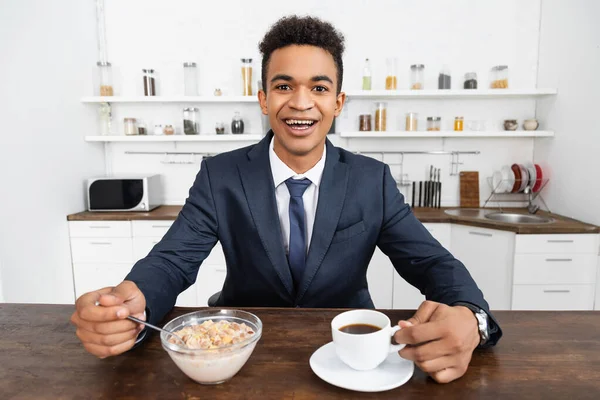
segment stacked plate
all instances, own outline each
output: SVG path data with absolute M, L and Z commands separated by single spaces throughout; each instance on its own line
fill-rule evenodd
M 494 193 L 523 193 L 528 186 L 533 192 L 537 192 L 541 189 L 543 180 L 543 173 L 541 168 L 538 164 L 528 163 L 524 165 L 515 163 L 510 166 L 503 166 L 500 171 L 495 171 L 492 176 L 492 186 Z

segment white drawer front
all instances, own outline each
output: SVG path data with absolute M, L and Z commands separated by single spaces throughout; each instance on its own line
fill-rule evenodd
M 523 254 L 530 253 L 579 253 L 598 254 L 599 247 L 598 240 L 599 234 L 558 234 L 556 235 L 550 234 L 548 235 L 516 235 L 516 239 L 515 252 Z
M 103 262 L 126 263 L 133 261 L 132 252 L 132 238 L 71 238 L 71 245 L 72 259 L 73 263 L 94 263 Z
M 225 257 L 223 251 L 221 244 L 218 241 L 217 244 L 214 246 L 209 255 L 205 260 L 202 265 L 226 265 Z
M 221 291 L 226 277 L 226 269 L 225 265 L 203 265 L 200 268 L 196 281 L 197 291 L 198 306 L 208 306 L 208 299 L 217 292 Z
M 154 220 L 150 221 L 132 221 L 132 228 L 134 237 L 155 237 L 162 238 L 166 233 L 173 223 L 175 221 L 165 221 Z
M 114 238 L 123 237 L 131 237 L 131 221 L 70 221 L 69 223 L 70 237 L 86 237 L 90 238 L 97 237 L 110 237 Z
M 514 268 L 514 284 L 594 284 L 596 277 L 596 270 L 597 256 L 592 254 L 559 254 L 516 254 Z
M 446 223 L 423 223 L 424 226 L 431 234 L 442 246 L 448 250 L 450 250 L 451 244 L 451 225 Z
M 513 310 L 592 310 L 594 303 L 594 285 L 514 285 L 512 307 Z
M 115 286 L 122 282 L 131 269 L 131 264 L 101 264 L 97 263 L 89 264 L 76 263 L 73 265 L 74 271 L 74 275 L 76 298 L 88 292 L 111 286 Z
M 194 284 L 187 289 L 178 295 L 175 305 L 179 307 L 194 307 L 198 306 L 197 297 L 197 286 L 198 285 Z
M 137 261 L 147 256 L 150 251 L 161 239 L 161 237 L 133 237 L 133 260 Z

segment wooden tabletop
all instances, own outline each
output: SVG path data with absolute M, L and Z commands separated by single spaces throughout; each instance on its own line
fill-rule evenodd
M 442 398 L 447 399 L 599 399 L 600 392 L 600 312 L 522 312 L 508 311 L 495 313 L 504 331 L 504 337 L 494 349 L 475 351 L 469 370 L 463 378 L 449 384 L 441 385 L 434 382 L 418 369 L 406 384 L 390 391 L 377 393 L 357 393 L 338 388 L 319 379 L 309 367 L 309 358 L 314 351 L 331 340 L 330 320 L 342 310 L 296 309 L 246 309 L 260 317 L 264 325 L 263 335 L 248 362 L 232 380 L 217 386 L 199 385 L 185 376 L 174 364 L 161 346 L 158 335 L 152 335 L 144 345 L 120 356 L 100 360 L 85 352 L 68 320 L 74 306 L 62 305 L 24 305 L 0 304 L 0 398 L 5 399 L 308 399 L 374 399 L 379 398 L 404 399 Z M 410 317 L 412 311 L 383 310 L 394 321 Z M 166 320 L 190 311 L 184 308 L 175 308 Z
M 514 232 L 520 234 L 566 234 L 589 233 L 600 233 L 600 227 L 555 214 L 539 211 L 536 215 L 548 216 L 554 218 L 555 222 L 551 224 L 537 224 L 517 225 L 479 218 L 458 217 L 449 215 L 443 211 L 449 208 L 414 208 L 413 211 L 416 217 L 423 223 L 453 223 Z M 175 220 L 183 206 L 161 206 L 149 212 L 90 212 L 86 211 L 66 216 L 69 221 L 102 221 L 115 220 L 120 221 L 143 220 Z M 504 208 L 505 211 L 527 214 L 526 209 L 514 208 Z M 488 209 L 484 209 L 496 211 L 499 209 Z

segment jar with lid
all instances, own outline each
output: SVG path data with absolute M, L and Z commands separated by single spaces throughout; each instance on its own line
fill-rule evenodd
M 241 117 L 239 112 L 235 112 L 231 125 L 231 133 L 234 134 L 243 134 L 244 132 L 244 122 Z
M 477 89 L 478 84 L 477 79 L 477 74 L 474 72 L 468 72 L 470 73 L 465 73 L 464 78 L 464 89 Z
M 108 62 L 98 61 L 96 64 L 96 86 L 98 89 L 97 95 L 102 96 L 113 96 L 114 94 L 112 79 L 112 65 Z
M 142 121 L 138 121 L 137 127 L 138 131 L 138 135 L 147 135 L 147 131 L 146 124 Z
M 446 90 L 451 89 L 451 73 L 449 67 L 448 67 L 444 65 L 441 70 L 438 77 L 438 89 L 442 90 Z
M 375 105 L 375 131 L 386 131 L 387 117 L 387 103 L 383 102 L 377 102 Z
M 424 89 L 424 72 L 425 66 L 422 64 L 415 64 L 410 66 L 411 74 L 411 90 L 419 90 Z
M 144 96 L 156 96 L 156 80 L 155 71 L 152 69 L 143 69 L 143 74 Z
M 461 115 L 460 117 L 456 117 L 454 123 L 454 131 L 463 131 L 464 127 L 464 119 Z
M 417 131 L 418 129 L 418 114 L 416 113 L 410 112 L 406 114 L 405 123 L 405 130 L 408 131 Z
M 364 65 L 363 71 L 362 86 L 362 90 L 371 90 L 372 88 L 372 77 L 370 63 L 369 59 L 367 58 Z
M 222 122 L 217 122 L 215 127 L 216 133 L 217 134 L 225 134 L 225 124 Z
M 242 85 L 242 94 L 245 96 L 252 96 L 252 58 L 242 58 L 241 61 Z
M 197 66 L 198 65 L 194 62 L 183 62 L 184 78 L 184 96 L 198 96 Z
M 372 130 L 371 123 L 371 115 L 369 114 L 359 115 L 359 131 L 370 131 Z
M 135 118 L 124 118 L 124 131 L 125 135 L 136 135 L 138 134 L 137 127 L 137 122 Z
M 199 135 L 199 114 L 198 116 L 199 109 L 195 107 L 189 107 L 183 109 L 183 120 L 184 134 L 189 135 Z
M 440 131 L 441 129 L 441 117 L 427 117 L 427 131 Z
M 110 135 L 112 132 L 112 109 L 110 103 L 100 103 L 99 111 L 100 123 L 100 135 Z
M 386 74 L 385 89 L 388 90 L 397 90 L 397 58 L 387 58 L 386 60 L 387 76 Z
M 163 130 L 163 133 L 166 135 L 174 135 L 175 131 L 175 130 L 172 125 L 166 124 Z
M 508 79 L 509 71 L 508 66 L 504 65 L 499 65 L 491 68 L 490 81 L 490 88 L 508 88 Z
M 164 133 L 163 129 L 164 129 L 163 125 L 161 124 L 155 124 L 154 127 L 153 134 L 156 135 L 163 135 Z

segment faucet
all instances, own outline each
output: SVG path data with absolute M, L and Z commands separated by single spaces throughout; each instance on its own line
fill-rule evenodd
M 539 210 L 539 206 L 533 204 L 533 194 L 532 190 L 530 186 L 527 186 L 524 190 L 524 194 L 528 194 L 528 204 L 527 209 L 530 214 L 534 214 Z

